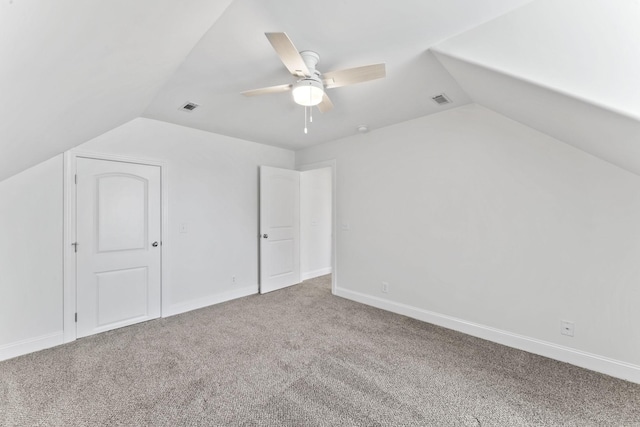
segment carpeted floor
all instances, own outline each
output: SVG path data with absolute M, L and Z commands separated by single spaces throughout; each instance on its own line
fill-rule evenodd
M 640 425 L 640 386 L 332 296 L 328 275 L 287 289 L 260 296 L 252 296 L 165 319 L 156 320 L 75 341 L 69 344 L 0 363 L 0 426 L 81 426 L 85 425 L 160 426 L 486 426 L 554 425 L 589 426 Z

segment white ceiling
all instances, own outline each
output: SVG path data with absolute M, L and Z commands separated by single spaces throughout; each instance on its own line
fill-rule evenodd
M 318 3 L 292 0 L 191 0 L 185 3 L 162 0 L 56 0 L 1 0 L 0 15 L 0 180 L 140 116 L 296 150 L 353 134 L 362 123 L 374 129 L 475 101 L 640 175 L 640 78 L 640 3 L 636 0 L 590 0 L 403 0 L 385 3 L 360 0 L 326 0 Z M 249 98 L 239 95 L 241 91 L 294 81 L 274 52 L 263 32 L 286 31 L 299 50 L 309 49 L 320 53 L 319 71 L 327 71 L 381 62 L 387 63 L 387 78 L 328 91 L 336 109 L 324 114 L 316 113 L 308 135 L 303 134 L 304 110 L 285 93 Z M 449 106 L 438 106 L 429 98 L 444 92 L 454 101 Z M 186 100 L 202 105 L 192 113 L 178 110 Z
M 438 46 L 437 50 L 472 63 L 476 63 L 544 86 L 556 91 L 640 120 L 640 0 L 617 0 L 613 2 L 605 0 L 537 0 L 510 13 L 444 42 Z
M 1 0 L 0 5 L 0 180 L 47 159 L 139 116 L 198 41 L 231 1 L 191 0 L 187 2 L 161 0 L 120 0 L 98 1 L 72 0 Z
M 437 55 L 476 103 L 483 105 L 499 113 L 634 173 L 640 175 L 640 121 L 564 94 L 527 81 L 442 54 Z
M 236 0 L 209 30 L 144 113 L 147 117 L 295 150 L 356 133 L 357 126 L 364 124 L 373 129 L 444 110 L 430 99 L 444 91 L 454 102 L 448 109 L 471 101 L 428 50 L 435 44 L 507 12 L 528 0 L 504 0 L 480 1 L 458 0 L 441 1 L 403 0 L 399 2 L 373 2 L 369 0 L 293 1 Z M 316 113 L 308 134 L 304 135 L 304 109 L 292 102 L 290 92 L 249 98 L 239 94 L 245 90 L 295 82 L 278 57 L 264 35 L 265 32 L 286 32 L 298 50 L 313 50 L 320 54 L 319 71 L 328 71 L 386 61 L 387 78 L 327 91 L 336 108 L 325 114 Z M 188 100 L 202 106 L 190 113 L 177 109 Z
M 440 44 L 431 49 L 473 101 L 630 171 L 640 175 L 640 58 L 640 2 L 636 0 L 617 0 L 615 4 L 606 0 L 537 0 L 512 12 Z

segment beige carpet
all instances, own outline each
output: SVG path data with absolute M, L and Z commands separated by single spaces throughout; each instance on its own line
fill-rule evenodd
M 145 323 L 78 340 L 73 343 L 0 363 L 0 426 L 81 426 L 88 425 L 157 426 L 508 426 L 532 425 L 595 426 L 640 425 L 640 386 L 485 341 L 332 296 L 327 276 L 263 296 L 252 296 L 173 317 Z

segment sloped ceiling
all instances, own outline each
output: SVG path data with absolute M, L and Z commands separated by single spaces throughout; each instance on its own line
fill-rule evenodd
M 451 108 L 471 101 L 428 50 L 431 45 L 513 10 L 530 0 L 442 1 L 404 0 L 399 4 L 361 0 L 331 0 L 316 2 L 293 0 L 191 0 L 183 2 L 160 0 L 56 0 L 3 0 L 0 7 L 0 180 L 142 115 L 174 123 L 293 149 L 355 133 L 356 125 L 367 124 L 372 129 L 441 110 L 429 97 L 445 91 L 454 101 Z M 289 93 L 248 99 L 240 95 L 239 91 L 292 81 L 263 34 L 267 31 L 287 31 L 299 49 L 313 49 L 321 54 L 320 70 L 333 70 L 377 62 L 387 62 L 388 79 L 337 89 L 331 92 L 336 110 L 316 117 L 306 140 L 302 132 L 304 111 L 292 102 Z M 186 100 L 200 103 L 202 107 L 190 114 L 177 110 Z
M 363 124 L 374 129 L 469 103 L 469 98 L 428 50 L 432 45 L 501 15 L 527 2 L 522 0 L 499 0 L 485 1 L 451 0 L 445 1 L 403 0 L 399 2 L 373 2 L 369 0 L 289 1 L 236 0 L 212 27 L 144 113 L 146 117 L 295 150 L 354 134 L 358 126 Z M 334 110 L 324 114 L 316 113 L 308 134 L 304 135 L 304 109 L 292 102 L 290 92 L 250 98 L 239 95 L 244 90 L 296 82 L 278 58 L 263 33 L 285 31 L 299 50 L 313 50 L 321 56 L 317 68 L 324 72 L 386 61 L 387 78 L 327 91 L 335 106 Z M 437 106 L 430 98 L 444 92 L 455 102 L 447 107 Z M 202 106 L 189 114 L 177 109 L 188 100 Z
M 4 0 L 0 8 L 0 180 L 137 117 L 142 116 L 295 150 L 352 134 L 363 124 L 375 129 L 474 101 L 640 175 L 640 24 L 640 2 L 632 0 L 536 0 L 402 0 L 398 2 L 372 2 L 365 0 L 329 0 L 318 2 L 291 0 L 191 0 L 187 2 L 104 0 Z M 286 31 L 299 50 L 312 49 L 320 54 L 319 70 L 328 71 L 379 62 L 387 63 L 387 78 L 328 91 L 336 108 L 325 114 L 316 113 L 308 135 L 303 134 L 304 111 L 285 93 L 246 99 L 240 91 L 293 81 L 264 36 L 265 31 Z M 454 102 L 444 107 L 434 104 L 430 97 L 445 92 Z M 202 106 L 190 113 L 178 110 L 186 100 Z
M 198 41 L 232 0 L 192 0 L 184 2 L 149 0 L 120 0 L 98 1 L 72 0 L 4 0 L 0 5 L 0 180 L 12 175 L 139 116 Z
M 436 46 L 431 49 L 473 101 L 637 174 L 640 174 L 640 67 L 640 3 L 636 0 L 619 0 L 614 3 L 604 0 L 538 0 Z
M 640 175 L 640 121 L 625 115 L 600 107 L 593 103 L 549 89 L 544 86 L 458 59 L 438 54 L 441 60 L 475 102 L 600 158 L 636 174 Z

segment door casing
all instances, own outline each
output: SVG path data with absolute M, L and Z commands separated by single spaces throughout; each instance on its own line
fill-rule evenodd
M 162 244 L 161 259 L 161 317 L 167 312 L 168 296 L 168 268 L 170 257 L 170 246 L 168 242 L 168 216 L 167 167 L 165 162 L 159 160 L 76 150 L 69 150 L 64 157 L 64 196 L 63 277 L 63 338 L 65 343 L 73 341 L 77 338 L 75 317 L 76 309 L 76 292 L 77 288 L 76 271 L 76 258 L 73 244 L 76 240 L 76 196 L 75 180 L 76 162 L 78 157 L 140 164 L 160 167 L 161 175 L 161 240 Z

